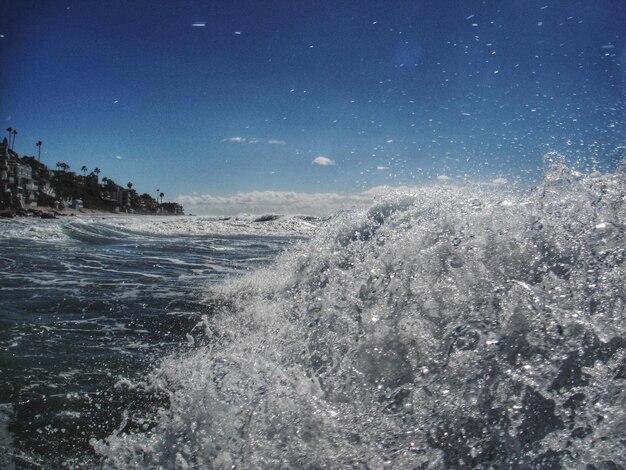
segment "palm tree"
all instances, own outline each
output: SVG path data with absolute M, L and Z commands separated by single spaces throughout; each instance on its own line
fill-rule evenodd
M 93 171 L 93 173 L 96 173 L 94 174 L 99 175 L 101 171 L 97 166 Z
M 42 142 L 42 141 L 38 140 L 40 141 L 37 141 L 35 145 L 38 147 L 38 161 L 40 161 L 40 153 Z
M 86 176 L 86 174 L 88 170 L 87 166 L 83 165 L 81 169 L 82 173 L 83 171 L 83 176 Z
M 163 200 L 164 194 L 162 191 L 159 196 L 160 196 L 161 202 L 161 204 L 163 204 Z
M 129 181 L 127 184 L 128 189 L 131 190 L 133 186 L 133 183 Z
M 12 137 L 13 135 L 13 140 L 11 145 L 11 149 L 13 149 L 14 145 L 15 137 L 17 133 L 17 131 L 18 130 L 14 129 L 11 131 Z
M 62 166 L 61 162 L 57 161 L 56 165 L 55 165 L 57 169 L 57 171 L 60 171 L 61 166 Z

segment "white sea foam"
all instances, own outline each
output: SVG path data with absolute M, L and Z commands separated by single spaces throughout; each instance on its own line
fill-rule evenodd
M 49 219 L 44 220 L 32 217 L 0 220 L 0 239 L 8 240 L 12 239 L 31 240 L 50 243 L 84 241 L 100 241 L 127 239 L 131 241 L 133 237 L 144 237 L 148 235 L 161 236 L 279 236 L 283 237 L 306 236 L 313 232 L 319 224 L 319 219 L 305 217 L 283 216 L 264 217 L 250 215 L 227 218 L 178 216 L 174 217 L 160 216 L 84 217 Z
M 205 319 L 210 341 L 192 352 L 167 358 L 146 380 L 146 385 L 169 395 L 169 407 L 145 419 L 154 424 L 142 431 L 131 431 L 123 425 L 105 441 L 92 441 L 108 468 L 444 468 L 489 466 L 542 468 L 548 466 L 623 465 L 624 413 L 625 310 L 626 180 L 624 173 L 587 177 L 571 172 L 557 155 L 549 155 L 545 182 L 525 195 L 458 187 L 392 191 L 369 209 L 342 213 L 328 222 L 308 241 L 281 255 L 275 264 L 210 291 L 224 301 L 220 314 Z
M 220 218 L 204 216 L 184 217 L 127 217 L 111 219 L 108 224 L 143 234 L 168 235 L 214 235 L 218 236 L 231 235 L 285 236 L 307 235 L 316 229 L 315 219 L 287 216 L 277 216 L 273 219 L 258 221 L 262 217 L 249 215 L 230 218 Z

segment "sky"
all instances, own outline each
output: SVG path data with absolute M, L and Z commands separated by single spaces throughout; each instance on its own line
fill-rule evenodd
M 525 184 L 540 179 L 543 155 L 552 149 L 563 153 L 569 162 L 584 169 L 609 167 L 617 147 L 626 145 L 626 0 L 349 1 L 277 0 L 148 1 L 144 0 L 0 0 L 0 118 L 5 126 L 18 130 L 14 149 L 21 155 L 37 155 L 35 142 L 42 140 L 41 160 L 53 168 L 58 161 L 67 162 L 72 170 L 100 168 L 105 176 L 124 186 L 129 180 L 140 193 L 165 192 L 165 199 L 184 203 L 187 212 L 214 214 L 246 212 L 312 212 L 348 206 L 386 186 L 415 186 L 475 181 Z

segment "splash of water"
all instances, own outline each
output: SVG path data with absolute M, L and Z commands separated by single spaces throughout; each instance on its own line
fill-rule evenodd
M 471 188 L 438 187 L 393 192 L 368 210 L 343 213 L 329 221 L 312 240 L 281 256 L 274 265 L 229 284 L 210 295 L 222 298 L 221 313 L 197 326 L 207 335 L 206 344 L 187 354 L 166 359 L 141 386 L 169 395 L 169 405 L 153 416 L 133 416 L 105 441 L 92 442 L 107 468 L 477 468 L 566 467 L 611 468 L 626 464 L 623 454 L 626 365 L 624 262 L 626 254 L 625 212 L 626 177 L 623 173 L 583 176 L 568 169 L 558 155 L 548 155 L 545 181 L 525 196 Z

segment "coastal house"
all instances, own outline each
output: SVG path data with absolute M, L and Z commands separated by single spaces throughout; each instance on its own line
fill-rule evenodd
M 167 202 L 159 205 L 159 213 L 165 215 L 184 215 L 184 210 L 181 204 L 171 202 Z
M 36 189 L 33 181 L 32 168 L 21 160 L 16 152 L 9 148 L 8 140 L 5 137 L 0 144 L 0 206 L 5 207 L 17 207 L 23 209 L 27 207 L 32 203 L 36 201 Z
M 83 209 L 84 205 L 82 200 L 80 199 L 74 199 L 67 204 L 64 206 L 66 207 L 77 210 Z
M 106 179 L 106 182 L 101 186 L 100 197 L 105 201 L 109 203 L 115 212 L 128 212 L 130 209 L 131 201 L 130 194 L 131 196 L 131 191 L 120 186 L 110 179 Z
M 24 163 L 31 167 L 32 171 L 32 176 L 34 189 L 37 196 L 38 204 L 42 199 L 44 203 L 49 201 L 50 199 L 54 199 L 56 195 L 50 180 L 51 176 L 49 168 L 34 157 L 25 156 L 21 159 Z

